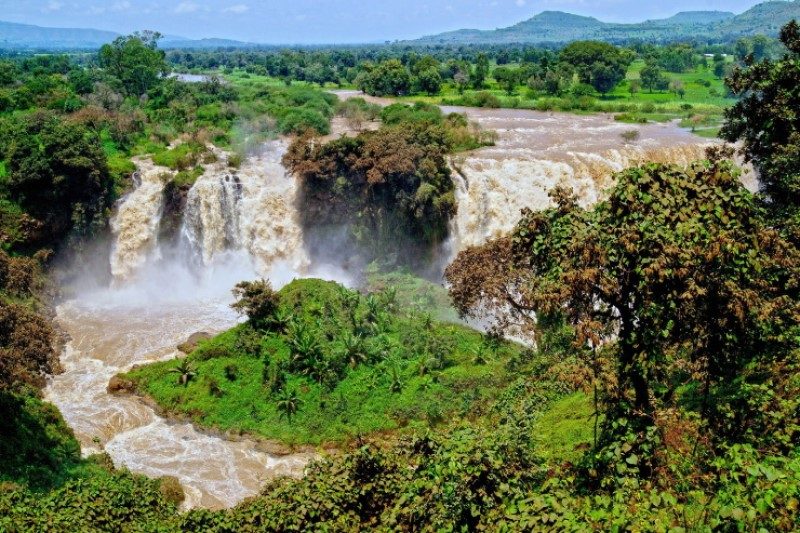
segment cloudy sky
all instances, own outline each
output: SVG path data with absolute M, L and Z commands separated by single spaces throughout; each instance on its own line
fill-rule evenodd
M 758 0 L 601 0 L 207 0 L 0 0 L 0 20 L 58 27 L 89 27 L 126 33 L 138 29 L 154 29 L 166 34 L 192 38 L 219 37 L 266 43 L 338 43 L 371 42 L 410 38 L 461 28 L 493 29 L 516 23 L 544 10 L 561 10 L 616 22 L 636 22 L 650 18 L 662 18 L 684 10 L 720 10 L 741 12 L 756 4 Z

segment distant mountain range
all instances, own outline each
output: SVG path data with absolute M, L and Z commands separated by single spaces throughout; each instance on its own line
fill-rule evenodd
M 0 21 L 0 49 L 37 49 L 58 50 L 95 49 L 115 39 L 121 35 L 114 32 L 92 29 L 68 28 L 54 28 Z M 209 48 L 244 48 L 258 45 L 239 41 L 213 38 L 194 40 L 178 36 L 165 36 L 160 42 L 161 48 L 190 48 L 194 49 Z
M 463 29 L 401 42 L 410 45 L 512 44 L 557 44 L 576 40 L 593 39 L 616 43 L 626 43 L 637 40 L 659 43 L 690 40 L 715 43 L 732 41 L 740 37 L 761 34 L 776 36 L 782 25 L 794 18 L 800 19 L 800 0 L 780 1 L 773 0 L 762 3 L 741 14 L 719 11 L 696 11 L 679 13 L 669 18 L 632 24 L 609 23 L 593 18 L 556 11 L 546 11 L 510 27 L 492 30 Z M 46 49 L 50 50 L 95 49 L 119 36 L 114 32 L 93 29 L 53 28 L 0 21 L 0 49 Z M 167 36 L 159 44 L 164 48 L 206 49 L 217 48 L 250 48 L 264 45 L 233 40 L 212 38 L 195 40 L 174 36 Z
M 728 42 L 743 36 L 762 34 L 775 36 L 782 25 L 794 18 L 800 19 L 800 0 L 764 2 L 739 15 L 730 12 L 710 11 L 682 12 L 670 18 L 631 24 L 609 23 L 590 17 L 585 17 L 557 11 L 546 11 L 510 27 L 493 30 L 463 29 L 425 37 L 402 43 L 417 45 L 468 44 L 495 44 L 528 43 L 534 44 L 563 43 L 575 40 L 601 40 L 614 43 L 622 43 L 640 40 L 651 42 L 671 42 L 685 40 L 716 42 Z

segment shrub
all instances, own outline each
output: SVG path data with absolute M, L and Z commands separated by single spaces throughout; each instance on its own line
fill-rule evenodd
M 269 281 L 265 280 L 260 280 L 253 282 L 241 282 L 237 284 L 233 292 L 237 300 L 232 306 L 238 312 L 246 315 L 254 327 L 259 328 L 267 328 L 270 324 L 270 320 L 277 310 L 280 300 L 278 294 L 273 290 Z

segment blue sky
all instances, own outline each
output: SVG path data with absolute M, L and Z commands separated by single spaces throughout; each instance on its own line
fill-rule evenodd
M 758 0 L 553 0 L 191 0 L 0 0 L 0 20 L 61 27 L 89 27 L 126 33 L 138 29 L 150 29 L 191 38 L 222 37 L 265 43 L 338 43 L 371 42 L 410 38 L 461 28 L 491 29 L 511 25 L 545 10 L 561 10 L 615 22 L 636 22 L 650 18 L 662 18 L 683 10 L 720 10 L 741 12 L 756 4 Z

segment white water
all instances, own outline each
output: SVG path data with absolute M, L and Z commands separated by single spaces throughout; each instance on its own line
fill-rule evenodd
M 71 338 L 62 359 L 66 371 L 52 379 L 45 394 L 59 407 L 87 453 L 105 450 L 117 465 L 152 476 L 177 475 L 187 493 L 186 507 L 228 507 L 257 492 L 267 478 L 282 474 L 300 475 L 309 456 L 301 454 L 284 457 L 271 456 L 249 441 L 233 442 L 198 432 L 189 424 L 167 422 L 137 398 L 106 393 L 109 378 L 138 364 L 176 357 L 175 346 L 196 331 L 216 332 L 228 328 L 240 319 L 230 310 L 231 289 L 238 281 L 264 276 L 280 286 L 298 276 L 309 275 L 342 280 L 335 266 L 312 265 L 305 251 L 297 213 L 295 183 L 279 163 L 287 144 L 274 140 L 236 170 L 228 168 L 225 153 L 217 152 L 219 162 L 208 166 L 189 193 L 180 242 L 168 255 L 157 240 L 163 184 L 156 167 L 139 160 L 140 184 L 120 205 L 113 223 L 115 242 L 110 260 L 115 282 L 111 288 L 77 291 L 80 296 L 57 307 L 57 320 Z M 547 192 L 559 182 L 574 186 L 584 203 L 595 202 L 609 184 L 609 174 L 643 158 L 684 163 L 701 155 L 704 142 L 671 125 L 640 127 L 641 139 L 625 146 L 618 133 L 633 127 L 617 124 L 605 117 L 582 117 L 510 110 L 468 110 L 471 119 L 499 132 L 498 146 L 481 149 L 454 160 L 459 208 L 453 224 L 452 252 L 483 241 L 513 228 L 523 207 L 537 208 L 548 204 Z
M 531 111 L 445 108 L 449 111 L 466 112 L 469 118 L 483 127 L 498 132 L 497 144 L 453 158 L 458 210 L 453 222 L 451 248 L 453 253 L 507 233 L 513 229 L 523 208 L 542 209 L 550 205 L 549 191 L 559 185 L 573 189 L 584 206 L 598 201 L 612 184 L 613 174 L 631 166 L 648 161 L 686 165 L 704 157 L 705 148 L 716 143 L 703 140 L 671 124 L 630 125 L 616 122 L 608 115 L 577 116 L 560 113 L 546 113 Z M 633 142 L 625 142 L 620 134 L 631 130 L 639 131 L 639 138 Z
M 111 222 L 112 231 L 116 235 L 110 261 L 112 275 L 118 279 L 127 279 L 134 275 L 136 271 L 142 267 L 152 255 L 158 253 L 157 240 L 159 222 L 161 217 L 164 186 L 171 173 L 168 169 L 154 165 L 150 160 L 138 158 L 135 162 L 137 167 L 135 178 L 138 182 L 138 186 L 124 198 Z
M 151 476 L 173 475 L 179 479 L 187 494 L 186 507 L 229 507 L 256 493 L 268 478 L 283 475 L 300 475 L 311 455 L 303 453 L 278 458 L 259 450 L 253 441 L 234 442 L 196 431 L 189 423 L 169 423 L 138 398 L 106 392 L 109 379 L 135 365 L 178 357 L 176 346 L 197 331 L 218 332 L 235 325 L 240 318 L 230 309 L 232 287 L 241 280 L 268 276 L 277 287 L 309 272 L 294 205 L 295 181 L 284 172 L 279 160 L 287 144 L 279 140 L 266 145 L 262 154 L 249 158 L 239 171 L 227 168 L 226 154 L 218 152 L 219 162 L 208 166 L 188 195 L 186 213 L 177 252 L 164 259 L 157 238 L 162 207 L 163 170 L 146 161 L 139 161 L 138 187 L 122 200 L 112 224 L 115 239 L 110 259 L 114 280 L 113 287 L 78 292 L 82 295 L 57 307 L 57 322 L 71 338 L 62 357 L 65 372 L 52 378 L 46 391 L 47 398 L 58 406 L 82 445 L 85 454 L 106 451 L 117 465 Z

